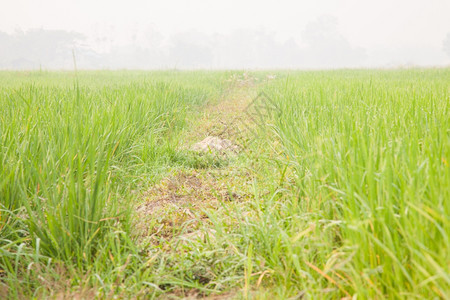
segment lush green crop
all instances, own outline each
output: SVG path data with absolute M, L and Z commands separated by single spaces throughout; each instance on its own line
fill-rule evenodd
M 277 298 L 300 297 L 335 299 L 356 296 L 362 299 L 404 298 L 446 298 L 450 289 L 450 69 L 429 70 L 365 70 L 298 72 L 278 71 L 276 80 L 266 81 L 267 71 L 230 79 L 231 72 L 108 72 L 0 72 L 0 296 L 24 298 L 63 295 L 67 297 L 154 297 L 169 293 L 171 297 L 225 292 L 238 298 Z M 186 212 L 170 208 L 146 219 L 136 220 L 136 210 L 143 193 L 171 170 L 183 173 L 193 171 L 208 182 L 195 184 L 194 189 L 207 186 L 209 198 L 219 193 L 213 189 L 223 186 L 241 196 L 200 208 L 188 205 L 189 220 L 177 227 L 177 218 Z M 262 91 L 266 94 L 265 120 L 247 122 L 253 133 L 244 132 L 248 147 L 236 157 L 218 160 L 212 156 L 197 156 L 185 149 L 196 132 L 218 132 L 231 127 L 239 100 Z M 136 224 L 148 227 L 152 242 L 135 235 Z M 223 112 L 204 109 L 205 104 L 229 101 Z M 218 119 L 203 120 L 208 114 L 219 115 Z M 171 223 L 165 237 L 159 230 Z
M 13 74 L 9 73 L 0 73 L 2 84 L 0 91 L 0 243 L 2 272 L 6 272 L 12 276 L 19 276 L 34 259 L 36 264 L 42 259 L 50 258 L 65 262 L 68 267 L 86 269 L 102 255 L 111 255 L 111 251 L 121 254 L 116 245 L 117 232 L 123 231 L 128 232 L 127 206 L 122 203 L 130 199 L 130 190 L 135 186 L 149 184 L 166 167 L 177 147 L 176 135 L 185 124 L 187 114 L 204 103 L 211 97 L 220 92 L 219 87 L 215 87 L 217 75 L 165 73 L 87 72 L 79 74 L 69 73 L 47 73 L 33 72 Z
M 412 70 L 408 71 L 347 71 L 302 73 L 294 74 L 267 89 L 268 96 L 278 105 L 278 114 L 273 127 L 282 144 L 284 158 L 281 163 L 291 169 L 288 197 L 277 212 L 269 211 L 270 223 L 277 224 L 277 229 L 269 235 L 279 237 L 282 247 L 284 266 L 277 262 L 277 267 L 287 269 L 281 274 L 289 274 L 287 278 L 293 285 L 316 288 L 324 284 L 341 290 L 341 295 L 356 293 L 364 298 L 385 297 L 444 297 L 450 293 L 450 240 L 450 166 L 450 74 L 448 70 Z M 315 274 L 316 267 L 322 271 Z M 316 281 L 323 277 L 322 284 Z M 312 277 L 316 283 L 311 285 Z

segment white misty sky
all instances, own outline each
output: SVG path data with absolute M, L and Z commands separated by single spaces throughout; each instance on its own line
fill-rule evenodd
M 302 41 L 301 36 L 307 25 L 322 16 L 331 16 L 336 18 L 338 31 L 352 46 L 361 47 L 380 56 L 387 52 L 401 57 L 403 51 L 423 51 L 424 55 L 437 55 L 436 61 L 446 64 L 450 61 L 442 50 L 443 41 L 450 30 L 450 0 L 318 0 L 312 1 L 274 0 L 233 0 L 223 1 L 199 0 L 174 0 L 156 1 L 134 0 L 120 1 L 110 0 L 0 0 L 0 31 L 11 33 L 18 29 L 25 30 L 35 28 L 68 30 L 80 32 L 93 39 L 100 37 L 107 37 L 119 45 L 126 44 L 135 32 L 159 32 L 166 36 L 192 30 L 209 34 L 219 33 L 226 34 L 240 28 L 262 29 L 274 33 L 280 42 L 293 38 L 301 45 Z

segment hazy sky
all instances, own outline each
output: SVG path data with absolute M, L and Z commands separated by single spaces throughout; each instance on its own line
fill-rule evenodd
M 336 21 L 337 31 L 351 46 L 364 48 L 370 57 L 372 63 L 382 62 L 386 55 L 385 64 L 409 54 L 412 63 L 439 64 L 448 64 L 450 60 L 442 50 L 445 37 L 450 31 L 450 0 L 326 0 L 304 1 L 280 0 L 275 1 L 259 0 L 232 0 L 222 1 L 200 0 L 174 0 L 156 1 L 134 0 L 120 1 L 108 0 L 0 0 L 0 31 L 11 33 L 18 29 L 26 30 L 33 28 L 54 29 L 81 32 L 94 41 L 106 37 L 115 45 L 125 45 L 137 34 L 153 34 L 157 32 L 164 36 L 170 36 L 181 32 L 194 31 L 211 35 L 218 34 L 228 34 L 239 29 L 260 29 L 274 34 L 276 40 L 281 43 L 291 38 L 301 46 L 304 42 L 302 37 L 308 25 L 323 16 L 332 17 Z

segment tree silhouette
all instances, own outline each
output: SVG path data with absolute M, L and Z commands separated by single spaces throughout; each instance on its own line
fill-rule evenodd
M 83 39 L 83 35 L 73 32 L 69 32 L 61 30 L 53 30 L 35 29 L 25 32 L 21 31 L 17 31 L 13 34 L 7 34 L 0 31 L 0 67 L 5 68 L 13 68 L 26 69 L 35 68 L 40 66 L 47 67 L 59 67 L 65 64 L 71 64 L 72 58 L 72 51 L 79 41 Z

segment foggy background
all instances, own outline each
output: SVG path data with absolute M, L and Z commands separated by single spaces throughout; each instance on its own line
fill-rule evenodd
M 78 69 L 213 69 L 286 68 L 315 69 L 373 67 L 450 66 L 450 0 L 382 0 L 378 1 L 336 0 L 303 1 L 236 1 L 216 2 L 205 0 L 170 0 L 162 2 L 139 0 L 120 1 L 54 0 L 20 0 L 14 1 L 0 0 L 0 69 L 74 69 L 74 53 Z

